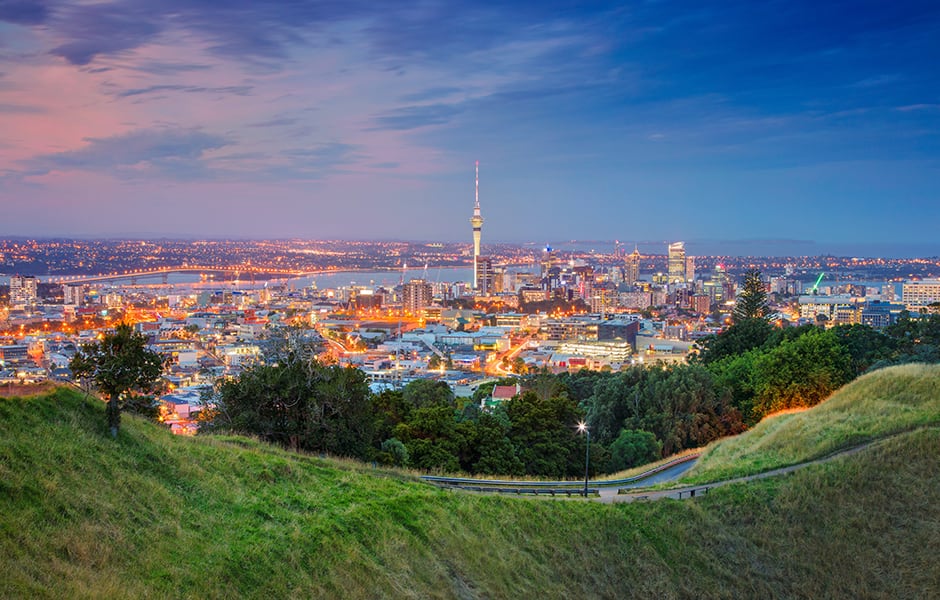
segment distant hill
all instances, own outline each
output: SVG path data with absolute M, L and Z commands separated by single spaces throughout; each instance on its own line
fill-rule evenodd
M 187 597 L 210 598 L 622 598 L 927 597 L 940 591 L 940 460 L 940 429 L 927 427 L 900 434 L 851 456 L 801 470 L 791 476 L 720 488 L 699 500 L 609 505 L 586 501 L 495 497 L 440 490 L 402 474 L 350 463 L 295 455 L 244 438 L 179 438 L 148 422 L 128 417 L 116 442 L 107 437 L 103 405 L 65 388 L 42 396 L 0 400 L 0 598 L 108 598 Z M 919 375 L 900 373 L 914 383 Z

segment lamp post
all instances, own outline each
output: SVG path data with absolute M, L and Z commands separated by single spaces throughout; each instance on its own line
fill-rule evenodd
M 586 435 L 585 454 L 585 474 L 584 493 L 584 497 L 588 498 L 589 470 L 589 459 L 590 437 L 590 432 L 586 423 L 582 421 L 578 423 L 578 431 Z

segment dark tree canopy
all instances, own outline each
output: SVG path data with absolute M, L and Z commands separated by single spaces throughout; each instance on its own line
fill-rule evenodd
M 278 364 L 257 364 L 244 371 L 238 379 L 220 381 L 205 410 L 206 417 L 201 429 L 206 431 L 219 430 L 254 435 L 264 440 L 277 443 L 290 449 L 329 453 L 366 459 L 370 457 L 373 434 L 376 424 L 372 411 L 370 390 L 364 373 L 358 369 L 323 365 L 302 355 L 288 355 Z
M 614 472 L 624 470 L 635 466 L 649 463 L 657 460 L 660 456 L 662 446 L 657 440 L 653 433 L 645 431 L 623 429 L 610 446 L 611 457 L 609 466 L 609 470 Z
M 728 357 L 736 356 L 764 345 L 774 332 L 773 326 L 764 319 L 746 319 L 732 325 L 717 335 L 707 337 L 700 342 L 700 350 L 697 360 L 706 365 Z
M 549 477 L 561 477 L 580 473 L 583 465 L 575 426 L 583 414 L 576 404 L 565 395 L 541 397 L 535 392 L 528 391 L 509 400 L 506 405 L 506 413 L 510 422 L 509 437 L 518 454 L 526 473 Z
M 147 339 L 128 324 L 120 323 L 113 332 L 107 333 L 99 341 L 83 345 L 81 351 L 70 361 L 70 369 L 77 378 L 90 380 L 97 389 L 108 398 L 107 412 L 108 424 L 112 437 L 116 437 L 120 426 L 121 411 L 133 392 L 150 393 L 162 375 L 163 363 L 161 356 L 147 348 Z
M 766 319 L 770 313 L 767 296 L 761 276 L 761 272 L 757 270 L 749 270 L 744 275 L 743 288 L 737 299 L 731 316 L 736 324 L 749 319 Z

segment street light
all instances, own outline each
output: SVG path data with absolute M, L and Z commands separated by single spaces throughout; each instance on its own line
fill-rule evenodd
M 582 421 L 578 423 L 578 432 L 586 434 L 585 455 L 585 473 L 584 496 L 586 498 L 588 497 L 589 469 L 589 458 L 590 436 L 589 428 L 585 422 Z

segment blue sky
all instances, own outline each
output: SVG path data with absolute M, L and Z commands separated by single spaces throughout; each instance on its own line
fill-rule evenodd
M 727 240 L 795 240 L 795 247 L 862 253 L 862 248 L 907 248 L 940 255 L 940 5 L 936 2 L 560 2 L 506 3 L 299 1 L 130 0 L 102 2 L 0 0 L 0 235 L 152 235 L 469 240 L 474 160 L 480 160 L 484 242 L 575 239 L 666 240 L 708 241 L 712 253 Z

